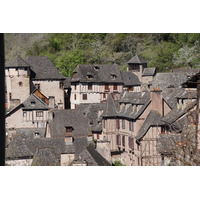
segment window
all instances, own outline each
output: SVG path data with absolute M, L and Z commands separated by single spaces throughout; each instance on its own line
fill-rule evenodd
M 99 134 L 97 134 L 97 139 L 100 139 Z
M 117 144 L 117 145 L 121 145 L 121 139 L 120 135 L 117 135 L 116 138 L 117 142 L 116 140 Z
M 72 131 L 74 130 L 73 127 L 69 126 L 70 127 L 64 127 L 66 128 L 66 132 L 65 136 L 67 137 L 71 137 L 72 135 Z
M 116 83 L 115 85 L 114 83 L 113 90 L 118 90 L 118 87 Z
M 76 94 L 74 94 L 74 100 L 76 100 Z
M 21 87 L 23 85 L 22 82 L 19 82 L 19 86 Z
M 36 117 L 43 117 L 43 111 L 36 111 Z
M 103 120 L 103 128 L 106 128 L 106 120 Z
M 27 112 L 25 111 L 23 111 L 23 117 L 26 117 L 27 116 Z
M 40 136 L 39 132 L 35 132 L 34 135 L 35 133 L 35 138 L 40 138 Z
M 125 136 L 122 136 L 122 146 L 125 147 Z
M 128 91 L 134 91 L 134 87 L 133 86 L 129 86 L 131 87 L 128 87 Z
M 73 78 L 76 78 L 77 76 L 77 72 L 74 72 L 73 74 Z
M 12 94 L 10 92 L 9 94 L 9 100 L 13 99 L 12 98 Z
M 35 106 L 35 101 L 31 101 L 31 106 Z
M 116 128 L 119 129 L 120 129 L 120 120 L 118 118 L 116 121 Z
M 35 84 L 36 90 L 37 88 L 40 92 L 40 84 Z
M 106 97 L 106 93 L 103 93 L 103 99 L 107 98 Z
M 125 129 L 125 120 L 123 118 L 122 123 L 122 129 Z
M 82 98 L 83 100 L 87 100 L 87 94 L 83 94 Z
M 88 80 L 94 79 L 92 78 L 94 77 L 90 74 L 89 74 L 86 76 Z
M 109 85 L 107 84 L 105 84 L 105 91 L 109 91 Z
M 133 133 L 134 129 L 134 123 L 131 121 L 129 121 L 129 131 L 132 131 Z
M 76 86 L 77 86 L 75 83 L 74 88 L 76 91 Z
M 92 90 L 92 83 L 88 83 L 88 90 Z
M 64 86 L 63 82 L 60 82 L 59 84 L 59 88 L 62 89 L 63 89 L 63 85 Z
M 111 74 L 111 78 L 114 80 L 115 80 L 117 76 L 115 74 Z
M 130 137 L 129 138 L 129 147 L 130 149 L 134 149 L 134 138 Z

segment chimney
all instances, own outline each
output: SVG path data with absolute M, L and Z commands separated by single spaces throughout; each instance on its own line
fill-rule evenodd
M 151 110 L 155 110 L 159 112 L 162 117 L 163 115 L 163 103 L 162 94 L 162 90 L 158 87 L 156 88 L 152 88 L 150 92 L 151 106 Z
M 54 108 L 55 106 L 55 97 L 53 96 L 49 96 L 49 106 L 50 108 Z

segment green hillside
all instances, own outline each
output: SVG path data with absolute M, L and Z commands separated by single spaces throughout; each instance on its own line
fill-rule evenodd
M 174 68 L 183 67 L 200 67 L 200 34 L 190 34 L 186 33 L 180 34 L 167 33 L 163 34 L 159 33 L 153 34 L 154 33 L 148 34 L 140 33 L 135 34 L 125 33 L 118 34 L 112 33 L 72 33 L 63 34 L 6 34 L 6 54 L 8 59 L 18 52 L 21 56 L 36 55 L 47 55 L 56 67 L 60 70 L 63 75 L 70 76 L 75 67 L 79 64 L 85 63 L 86 64 L 91 64 L 95 63 L 102 64 L 106 63 L 109 64 L 117 63 L 122 69 L 126 66 L 126 62 L 133 56 L 137 54 L 143 57 L 147 60 L 149 67 L 157 67 L 158 71 L 169 71 Z M 20 43 L 19 37 L 21 39 Z

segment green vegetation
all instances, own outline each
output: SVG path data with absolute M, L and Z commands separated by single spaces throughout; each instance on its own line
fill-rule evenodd
M 120 160 L 115 160 L 113 163 L 114 166 L 124 166 L 121 162 Z
M 157 67 L 158 71 L 162 72 L 169 71 L 174 68 L 190 66 L 191 67 L 200 67 L 200 34 L 196 33 L 189 34 L 189 33 L 176 34 L 172 33 L 155 33 L 145 34 L 117 33 L 119 34 L 111 33 L 70 33 L 64 34 L 65 33 L 57 34 L 46 34 L 42 42 L 35 41 L 33 45 L 27 50 L 27 55 L 47 55 L 49 58 L 64 76 L 70 76 L 72 72 L 78 64 L 91 64 L 95 63 L 102 64 L 118 64 L 123 71 L 127 61 L 136 54 L 137 54 L 145 58 L 149 67 Z

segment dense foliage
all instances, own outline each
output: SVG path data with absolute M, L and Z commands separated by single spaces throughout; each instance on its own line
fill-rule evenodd
M 190 66 L 191 67 L 200 67 L 200 34 L 196 33 L 191 34 L 187 33 L 178 34 L 170 33 L 140 34 L 122 33 L 115 34 L 115 33 L 65 33 L 57 34 L 48 34 L 43 43 L 37 42 L 28 50 L 27 55 L 47 55 L 50 59 L 61 72 L 63 75 L 70 76 L 72 72 L 78 64 L 91 64 L 95 63 L 102 64 L 118 64 L 123 69 L 124 69 L 128 60 L 136 54 L 142 56 L 148 63 L 148 67 L 157 67 L 158 71 L 169 71 L 174 68 Z

